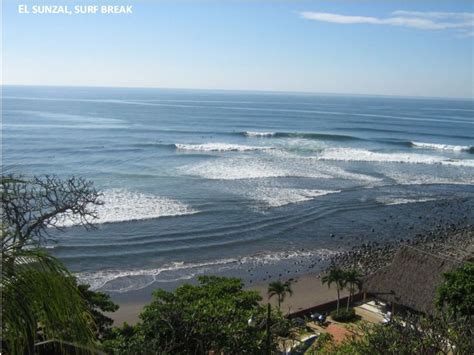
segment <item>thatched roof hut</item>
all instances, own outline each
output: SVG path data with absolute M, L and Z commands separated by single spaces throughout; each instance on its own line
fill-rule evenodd
M 436 255 L 423 250 L 408 246 L 403 246 L 395 255 L 392 263 L 388 266 L 379 270 L 373 274 L 364 279 L 362 291 L 372 295 L 376 298 L 391 304 L 396 304 L 420 312 L 428 314 L 432 314 L 435 308 L 434 303 L 437 288 L 443 280 L 443 273 L 447 272 L 457 267 L 462 264 L 462 260 L 444 256 Z

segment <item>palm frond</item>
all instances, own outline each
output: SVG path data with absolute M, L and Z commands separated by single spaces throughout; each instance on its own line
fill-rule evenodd
M 17 251 L 13 254 L 3 257 L 1 287 L 3 306 L 3 339 L 10 354 L 22 354 L 31 349 L 32 342 L 39 340 L 52 339 L 69 340 L 84 345 L 93 346 L 93 321 L 77 288 L 72 281 L 71 275 L 63 265 L 55 258 L 39 250 L 35 249 Z

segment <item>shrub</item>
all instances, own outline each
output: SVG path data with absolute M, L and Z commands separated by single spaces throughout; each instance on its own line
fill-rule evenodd
M 437 290 L 436 305 L 441 312 L 444 308 L 450 313 L 456 317 L 472 317 L 474 314 L 474 263 L 466 262 L 463 266 L 444 274 L 444 281 L 438 288 Z
M 132 327 L 115 328 L 103 348 L 113 354 L 207 354 L 211 349 L 217 354 L 262 354 L 267 350 L 267 308 L 259 304 L 261 297 L 257 292 L 244 290 L 242 281 L 238 279 L 212 276 L 199 276 L 197 285 L 184 284 L 172 292 L 161 290 L 154 290 L 152 301 L 140 315 L 141 322 Z M 281 337 L 288 337 L 292 328 L 288 320 L 284 318 L 280 311 L 271 311 L 271 349 L 276 351 Z M 253 325 L 249 323 L 250 318 L 254 320 Z
M 317 353 L 317 351 L 321 350 L 333 344 L 334 340 L 334 336 L 329 333 L 321 333 L 313 344 L 311 348 L 311 350 L 315 353 Z
M 340 322 L 348 322 L 353 320 L 357 317 L 353 308 L 348 309 L 350 310 L 342 309 L 340 309 L 338 313 L 336 310 L 335 310 L 330 313 L 331 316 L 333 320 Z

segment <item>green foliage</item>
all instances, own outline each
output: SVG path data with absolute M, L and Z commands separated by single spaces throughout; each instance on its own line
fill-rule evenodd
M 329 288 L 332 284 L 336 284 L 337 289 L 342 289 L 345 285 L 345 271 L 339 268 L 334 267 L 332 268 L 331 268 L 327 274 L 323 276 L 321 280 L 323 284 L 327 284 Z
M 332 284 L 336 284 L 337 297 L 337 306 L 336 313 L 339 313 L 340 305 L 340 292 L 344 289 L 349 290 L 349 295 L 347 299 L 346 311 L 349 311 L 349 307 L 354 295 L 356 290 L 361 288 L 362 282 L 361 277 L 363 276 L 355 269 L 344 270 L 338 267 L 332 266 L 327 274 L 323 276 L 321 280 L 322 284 L 327 284 L 330 288 Z
M 349 291 L 349 296 L 347 300 L 346 310 L 349 310 L 349 306 L 351 301 L 354 297 L 355 291 L 360 289 L 362 285 L 362 278 L 361 280 L 362 275 L 355 269 L 344 270 L 344 285 Z
M 330 313 L 331 317 L 336 321 L 341 322 L 348 322 L 353 321 L 357 317 L 353 308 L 348 308 L 350 309 L 343 309 L 339 310 L 339 313 L 337 310 Z
M 438 287 L 437 294 L 436 303 L 439 309 L 445 309 L 457 317 L 472 317 L 474 314 L 474 263 L 467 262 L 460 267 L 450 272 L 444 274 L 444 282 Z
M 342 343 L 338 344 L 331 340 L 323 342 L 319 347 L 313 347 L 310 354 L 353 354 L 357 355 L 374 354 L 391 354 L 395 355 L 428 354 L 473 354 L 474 350 L 473 326 L 472 322 L 452 320 L 441 315 L 433 318 L 429 318 L 417 316 L 408 316 L 402 320 L 396 318 L 388 324 L 373 324 L 362 322 L 351 328 L 352 335 L 345 339 Z
M 65 180 L 52 176 L 40 178 L 25 179 L 13 176 L 1 176 L 0 181 L 2 208 L 1 240 L 2 246 L 2 276 L 0 286 L 2 297 L 2 338 L 5 351 L 10 354 L 33 354 L 35 342 L 48 339 L 67 340 L 91 347 L 94 341 L 94 322 L 72 276 L 60 262 L 40 249 L 51 228 L 59 228 L 58 223 L 67 215 L 73 215 L 81 224 L 88 224 L 91 218 L 95 217 L 94 205 L 100 204 L 98 192 L 93 188 L 93 184 L 80 178 L 72 178 Z
M 243 282 L 239 279 L 203 276 L 198 279 L 199 285 L 183 285 L 174 292 L 169 292 L 162 290 L 155 291 L 151 302 L 140 315 L 141 321 L 137 326 L 114 329 L 114 338 L 106 342 L 106 348 L 115 353 L 133 354 L 138 353 L 145 354 L 149 353 L 170 354 L 203 354 L 211 350 L 228 354 L 256 354 L 263 353 L 266 346 L 266 308 L 259 305 L 261 298 L 256 291 L 243 291 Z M 278 337 L 289 334 L 290 328 L 290 322 L 284 319 L 280 312 L 272 312 L 271 317 L 271 340 L 270 345 L 274 350 L 277 345 Z
M 113 354 L 150 354 L 153 352 L 146 350 L 145 340 L 143 336 L 139 331 L 139 326 L 129 326 L 126 322 L 120 327 L 115 327 L 111 329 L 111 331 L 106 339 L 102 341 L 102 349 L 108 353 Z
M 329 333 L 321 333 L 316 340 L 308 350 L 305 354 L 317 354 L 325 349 L 329 347 L 333 347 L 334 343 L 334 337 Z
M 337 312 L 339 312 L 340 304 L 340 292 L 345 286 L 345 271 L 340 268 L 335 267 L 331 267 L 331 268 L 327 274 L 323 276 L 321 280 L 322 284 L 327 284 L 329 288 L 332 284 L 336 284 L 337 296 Z
M 285 299 L 287 294 L 291 295 L 292 297 L 293 291 L 291 287 L 291 281 L 282 282 L 279 280 L 269 284 L 268 291 L 268 295 L 269 299 L 273 297 L 273 296 L 277 296 L 278 302 L 278 306 L 279 310 L 281 308 L 281 304 L 284 300 Z
M 58 260 L 38 250 L 24 250 L 15 252 L 13 263 L 10 257 L 3 259 L 2 278 L 1 286 L 3 306 L 2 313 L 2 334 L 8 353 L 13 354 L 31 353 L 35 342 L 40 340 L 53 339 L 73 340 L 84 345 L 91 345 L 93 340 L 92 328 L 93 321 L 78 290 L 69 273 Z
M 103 312 L 115 312 L 120 307 L 112 301 L 110 296 L 102 292 L 94 291 L 90 290 L 90 285 L 84 284 L 80 284 L 77 286 L 81 296 L 85 302 L 94 322 L 95 326 L 97 339 L 102 339 L 110 335 L 111 327 L 113 323 L 113 319 L 103 314 Z

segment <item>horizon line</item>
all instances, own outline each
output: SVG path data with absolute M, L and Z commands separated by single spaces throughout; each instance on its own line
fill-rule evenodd
M 303 95 L 310 95 L 358 97 L 404 98 L 407 99 L 438 99 L 451 100 L 474 101 L 474 96 L 435 96 L 417 95 L 411 96 L 407 95 L 389 94 L 360 93 L 340 92 L 327 92 L 305 91 L 268 90 L 262 89 L 222 89 L 200 88 L 167 87 L 137 86 L 123 86 L 89 85 L 68 85 L 46 84 L 7 84 L 1 83 L 0 87 L 42 87 L 75 88 L 108 89 L 131 89 L 154 90 L 171 90 L 194 91 L 235 92 L 239 92 L 259 94 L 271 94 L 280 95 L 284 94 Z M 3 98 L 3 89 L 1 94 Z

